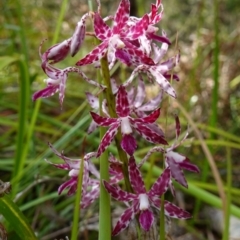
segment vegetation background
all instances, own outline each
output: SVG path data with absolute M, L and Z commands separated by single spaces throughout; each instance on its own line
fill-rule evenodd
M 1 0 L 0 5 L 0 170 L 0 179 L 5 182 L 11 181 L 12 187 L 11 196 L 27 218 L 40 240 L 59 239 L 70 235 L 74 197 L 67 197 L 65 193 L 58 197 L 57 187 L 69 178 L 65 171 L 56 169 L 45 162 L 45 158 L 54 162 L 59 161 L 49 149 L 46 143 L 51 142 L 59 151 L 63 150 L 66 156 L 80 157 L 84 152 L 94 151 L 99 143 L 98 132 L 88 135 L 86 133 L 90 120 L 89 110 L 84 91 L 95 91 L 75 74 L 69 75 L 63 109 L 61 110 L 57 94 L 53 97 L 35 102 L 31 102 L 31 94 L 44 87 L 43 79 L 46 78 L 40 66 L 41 62 L 38 53 L 39 44 L 44 38 L 48 39 L 43 45 L 44 50 L 54 44 L 70 37 L 82 15 L 89 10 L 89 2 L 81 0 L 57 0 L 53 1 L 43 0 Z M 173 114 L 177 113 L 180 117 L 184 135 L 189 124 L 190 137 L 179 150 L 201 168 L 201 175 L 186 174 L 190 184 L 189 190 L 179 191 L 175 201 L 194 215 L 192 220 L 173 224 L 180 232 L 173 230 L 170 234 L 173 239 L 187 239 L 186 234 L 195 239 L 228 239 L 229 219 L 234 215 L 240 218 L 240 136 L 240 51 L 240 5 L 238 0 L 183 0 L 163 0 L 164 15 L 159 27 L 160 32 L 163 28 L 172 42 L 168 57 L 181 50 L 181 63 L 176 69 L 181 81 L 173 84 L 178 94 L 177 101 L 164 100 L 159 124 L 165 127 L 166 117 L 168 118 L 167 139 L 174 139 L 174 127 Z M 94 202 L 90 208 L 82 212 L 79 239 L 96 239 L 98 214 L 98 202 Z M 79 54 L 73 58 L 69 57 L 58 66 L 62 68 L 72 65 L 94 47 L 94 41 L 88 36 Z M 161 161 L 158 157 L 151 159 L 151 163 L 143 170 L 149 184 L 156 179 Z M 132 0 L 132 14 L 140 16 L 149 11 L 151 0 Z M 102 16 L 114 14 L 118 1 L 102 0 Z M 216 208 L 221 208 L 221 192 L 228 196 L 225 207 L 226 218 L 215 219 Z M 111 74 L 116 78 L 126 79 L 131 70 L 117 65 Z M 147 152 L 150 146 L 145 146 L 143 141 L 137 152 L 139 159 Z M 0 217 L 0 221 L 6 224 L 10 239 L 17 239 L 13 229 Z M 90 67 L 82 68 L 88 77 L 96 78 L 96 72 Z M 219 221 L 225 227 L 216 229 L 209 223 L 213 221 L 215 226 Z M 122 210 L 113 205 L 117 217 Z M 154 87 L 148 87 L 149 96 L 154 93 Z M 219 185 L 218 176 L 222 179 L 223 186 Z M 213 214 L 209 215 L 209 205 Z M 234 209 L 229 206 L 235 204 Z M 93 1 L 93 9 L 96 9 Z M 88 27 L 91 32 L 91 24 Z

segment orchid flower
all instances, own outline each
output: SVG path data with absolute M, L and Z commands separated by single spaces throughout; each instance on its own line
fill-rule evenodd
M 133 154 L 137 146 L 136 141 L 131 135 L 134 129 L 140 134 L 148 141 L 154 143 L 158 143 L 166 145 L 167 143 L 165 140 L 163 135 L 158 132 L 153 131 L 147 124 L 152 123 L 156 121 L 160 114 L 160 109 L 155 110 L 149 115 L 143 118 L 134 118 L 130 117 L 131 111 L 129 104 L 128 97 L 126 89 L 122 86 L 120 86 L 116 97 L 116 111 L 118 118 L 103 117 L 91 111 L 92 118 L 99 126 L 110 127 L 106 133 L 103 137 L 99 146 L 96 157 L 99 157 L 105 150 L 110 144 L 113 140 L 115 135 L 117 134 L 118 128 L 121 128 L 121 132 L 123 136 L 121 143 L 121 147 L 122 147 L 124 151 L 131 155 Z
M 157 146 L 151 149 L 143 159 L 139 165 L 139 167 L 149 158 L 152 153 L 157 152 L 161 152 L 165 153 L 165 166 L 170 168 L 171 173 L 171 177 L 177 181 L 178 183 L 187 188 L 188 186 L 187 182 L 181 169 L 185 169 L 192 172 L 198 173 L 200 172 L 198 167 L 190 162 L 190 160 L 185 156 L 173 151 L 175 149 L 187 138 L 188 134 L 188 131 L 186 134 L 183 139 L 179 142 L 176 142 L 178 141 L 181 130 L 179 118 L 176 116 L 175 120 L 176 124 L 176 140 L 170 147 L 165 149 L 161 147 Z M 172 185 L 171 187 L 172 192 L 174 192 L 174 189 Z
M 153 59 L 155 63 L 150 65 L 146 64 L 141 64 L 137 66 L 136 67 L 129 78 L 123 85 L 126 87 L 130 85 L 133 80 L 138 74 L 142 72 L 147 73 L 147 75 L 150 81 L 151 81 L 155 80 L 158 85 L 167 93 L 171 96 L 175 98 L 176 98 L 176 94 L 174 89 L 171 86 L 168 80 L 167 79 L 171 78 L 171 73 L 169 73 L 171 69 L 178 64 L 180 58 L 179 54 L 172 58 L 162 63 L 160 63 L 160 61 L 166 52 L 167 47 L 167 43 L 163 43 L 161 49 L 158 48 L 157 45 L 153 44 Z M 125 49 L 121 49 L 122 52 L 125 52 L 125 58 L 130 58 L 126 61 L 132 62 L 131 55 L 127 53 Z M 172 78 L 178 80 L 178 79 L 175 74 Z
M 132 42 L 137 39 L 147 30 L 149 23 L 149 18 L 147 14 L 139 21 L 132 26 L 127 28 L 127 23 L 129 19 L 130 9 L 130 4 L 129 0 L 121 0 L 113 21 L 113 25 L 112 29 L 107 25 L 97 12 L 94 15 L 94 28 L 96 37 L 103 42 L 96 47 L 88 54 L 82 59 L 77 62 L 76 65 L 79 66 L 90 64 L 99 61 L 107 52 L 110 65 L 111 67 L 117 58 L 124 61 L 121 56 L 115 54 L 118 49 L 125 48 L 127 52 L 133 56 L 132 60 L 136 64 L 145 63 L 150 65 L 153 64 L 152 59 L 145 55 L 140 49 L 135 46 Z
M 49 146 L 56 156 L 57 156 L 66 162 L 63 164 L 55 164 L 50 162 L 46 160 L 46 161 L 52 165 L 57 168 L 62 169 L 69 171 L 70 180 L 67 181 L 61 185 L 58 189 L 58 193 L 61 194 L 64 189 L 69 189 L 67 194 L 70 196 L 74 194 L 76 192 L 78 180 L 78 177 L 81 164 L 81 161 L 83 161 L 83 171 L 82 192 L 82 199 L 86 195 L 88 190 L 88 186 L 93 182 L 93 180 L 89 181 L 89 173 L 90 173 L 97 178 L 99 178 L 99 173 L 97 169 L 95 167 L 89 160 L 97 155 L 95 154 L 97 153 L 93 152 L 89 153 L 84 156 L 83 159 L 72 159 L 67 157 L 62 154 L 64 153 L 59 153 L 49 142 Z
M 62 70 L 55 67 L 51 65 L 48 61 L 51 60 L 51 63 L 55 63 L 61 60 L 66 57 L 66 55 L 70 50 L 70 43 L 65 40 L 62 44 L 56 45 L 48 49 L 45 53 L 41 54 L 41 51 L 42 45 L 44 41 L 40 44 L 39 50 L 39 54 L 42 61 L 42 68 L 48 77 L 45 81 L 47 83 L 47 87 L 34 93 L 32 97 L 33 101 L 37 100 L 39 98 L 45 98 L 49 97 L 53 95 L 57 92 L 59 91 L 59 99 L 61 106 L 62 106 L 65 94 L 66 83 L 69 71 L 70 72 L 75 72 L 79 74 L 84 80 L 93 85 L 102 89 L 106 87 L 90 79 L 79 69 L 75 67 L 68 67 Z
M 146 112 L 154 111 L 155 110 L 159 107 L 163 97 L 163 93 L 161 90 L 160 92 L 156 97 L 145 103 L 144 102 L 146 95 L 145 85 L 142 78 L 140 77 L 139 77 L 137 86 L 136 87 L 131 87 L 130 91 L 128 91 L 128 99 L 131 110 L 140 118 L 141 117 L 145 117 L 146 115 L 145 111 Z M 136 88 L 136 92 L 135 90 Z
M 99 197 L 100 191 L 100 180 L 99 178 L 97 179 L 89 179 L 88 187 L 91 187 L 91 191 L 90 189 L 82 198 L 81 203 L 81 208 L 86 208 L 95 200 Z M 110 177 L 109 182 L 112 184 L 116 184 L 122 180 L 123 178 L 122 167 L 122 163 L 117 160 L 113 155 L 110 155 L 109 160 L 110 165 L 109 168 Z
M 83 161 L 83 174 L 82 189 L 81 208 L 86 208 L 94 201 L 99 197 L 100 189 L 100 176 L 99 172 L 93 164 L 89 160 L 97 155 L 94 151 L 85 155 L 83 159 L 72 159 L 67 157 L 60 153 L 49 143 L 49 146 L 56 156 L 64 160 L 65 164 L 55 164 L 46 160 L 50 164 L 57 168 L 67 170 L 69 171 L 70 180 L 69 180 L 59 186 L 58 193 L 61 194 L 63 190 L 68 189 L 67 195 L 70 196 L 76 193 L 78 181 L 78 177 L 81 164 L 81 161 Z M 118 160 L 111 155 L 109 158 L 110 167 L 109 165 L 110 180 L 109 180 L 111 184 L 116 184 L 123 179 L 121 164 Z M 93 177 L 88 176 L 91 173 Z
M 151 44 L 152 45 L 152 40 L 165 43 L 169 45 L 171 44 L 168 38 L 164 35 L 162 36 L 156 35 L 157 30 L 158 32 L 158 27 L 153 26 L 155 25 L 161 20 L 163 11 L 163 7 L 161 3 L 161 0 L 156 0 L 156 4 L 152 4 L 151 8 L 151 12 L 148 14 L 149 20 L 149 24 L 147 30 L 138 38 L 138 42 L 137 42 L 141 50 L 149 57 L 152 50 Z M 141 18 L 133 17 L 131 16 L 127 24 L 130 26 L 135 24 L 141 20 Z M 159 9 L 160 7 L 161 9 L 160 13 L 158 13 Z
M 114 236 L 118 234 L 126 228 L 134 217 L 134 216 L 139 214 L 139 222 L 142 229 L 146 231 L 149 231 L 154 221 L 154 216 L 152 210 L 153 207 L 159 210 L 161 205 L 160 196 L 166 192 L 168 188 L 170 177 L 170 169 L 166 168 L 160 177 L 156 181 L 147 193 L 140 171 L 137 166 L 135 160 L 132 155 L 129 160 L 128 169 L 130 182 L 135 193 L 126 192 L 122 190 L 119 186 L 113 185 L 105 181 L 103 183 L 106 189 L 110 194 L 114 198 L 119 201 L 126 202 L 132 202 L 132 205 L 124 211 L 113 230 L 112 235 Z M 165 211 L 164 209 L 164 214 L 170 217 L 183 219 L 190 218 L 190 214 L 171 203 L 165 200 L 164 205 Z

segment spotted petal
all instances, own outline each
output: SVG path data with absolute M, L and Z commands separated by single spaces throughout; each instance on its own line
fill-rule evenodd
M 87 19 L 90 15 L 91 14 L 87 13 L 86 14 L 85 13 L 79 22 L 78 22 L 73 35 L 72 38 L 70 48 L 70 52 L 72 57 L 76 55 L 76 54 L 79 50 L 83 42 L 85 37 L 86 25 L 86 17 Z
M 72 177 L 71 179 L 65 182 L 61 185 L 59 186 L 58 190 L 58 194 L 60 195 L 64 189 L 69 188 L 69 190 L 67 194 L 69 196 L 73 195 L 76 191 L 77 187 L 77 183 L 78 179 L 77 177 Z
M 156 64 L 159 63 L 159 62 L 165 55 L 168 49 L 168 44 L 164 43 L 163 42 L 161 48 L 160 48 L 154 43 L 152 43 L 153 56 L 153 59 Z
M 61 167 L 62 164 L 54 164 L 50 163 L 56 167 L 61 168 L 66 170 L 73 169 L 79 169 L 80 165 L 80 160 L 82 159 L 74 159 L 76 160 L 67 157 L 63 155 L 63 152 L 61 153 L 56 150 L 51 143 L 48 143 L 49 148 L 50 147 L 54 154 L 60 158 L 65 161 L 65 164 L 63 164 L 69 166 L 65 168 Z
M 41 66 L 43 70 L 49 78 L 50 79 L 55 80 L 59 80 L 60 76 L 64 75 L 63 74 L 63 70 L 61 70 L 57 68 L 56 68 L 51 65 L 46 61 L 44 61 Z
M 186 219 L 191 218 L 190 212 L 189 214 L 188 212 L 183 210 L 175 205 L 167 201 L 164 201 L 165 214 L 170 217 L 175 218 L 182 219 Z
M 94 201 L 99 197 L 100 190 L 99 181 L 97 182 L 99 183 L 95 183 L 92 187 L 92 189 L 84 195 L 83 196 L 81 200 L 81 208 L 86 208 Z
M 132 186 L 134 190 L 137 194 L 146 193 L 146 191 L 144 183 L 142 178 L 141 173 L 136 164 L 135 160 L 133 156 L 132 155 L 129 159 L 129 161 L 128 168 L 130 181 Z
M 64 40 L 63 42 L 56 44 L 48 49 L 45 53 L 43 53 L 41 57 L 43 61 L 47 61 L 50 60 L 52 64 L 53 63 L 56 63 L 66 58 L 66 57 L 70 51 L 70 47 L 71 39 L 67 39 L 69 40 Z M 39 50 L 40 52 L 41 50 L 42 44 L 41 43 Z
M 134 124 L 133 122 L 133 126 L 136 130 L 142 136 L 148 141 L 153 143 L 157 143 L 165 145 L 168 145 L 167 141 L 163 138 L 162 134 L 159 134 L 159 132 L 155 132 L 154 130 L 147 126 L 142 123 L 135 122 Z
M 122 139 L 121 144 L 122 149 L 129 155 L 132 156 L 137 148 L 137 144 L 135 139 L 132 135 L 128 134 L 125 134 Z
M 121 0 L 121 1 L 118 8 L 114 18 L 114 25 L 112 30 L 113 34 L 117 34 L 121 32 L 126 25 L 127 22 L 129 18 L 130 10 L 130 4 L 129 0 Z
M 138 81 L 137 90 L 137 91 L 134 101 L 134 106 L 135 108 L 139 108 L 142 104 L 144 100 L 146 95 L 145 86 L 145 85 L 141 77 L 140 77 Z
M 162 11 L 159 13 L 158 14 L 158 10 L 161 6 L 161 0 L 157 0 L 156 3 L 157 4 L 152 4 L 151 9 L 151 13 L 149 15 L 151 20 L 151 24 L 155 25 L 156 24 L 161 20 L 162 16 Z
M 93 112 L 90 112 L 91 115 L 93 119 L 98 125 L 106 127 L 111 125 L 112 124 L 117 122 L 118 120 L 114 118 L 103 117 Z
M 50 85 L 45 88 L 34 93 L 32 97 L 32 100 L 35 101 L 40 98 L 45 98 L 49 97 L 53 95 L 57 92 L 59 91 L 59 85 Z
M 90 105 L 93 109 L 99 109 L 99 99 L 95 96 L 89 92 L 84 93 L 86 94 L 87 100 Z
M 94 63 L 98 61 L 106 54 L 108 47 L 108 41 L 103 41 L 101 44 L 96 47 L 88 54 L 82 59 L 77 62 L 76 64 L 77 66 L 81 66 L 90 64 Z
M 180 58 L 180 54 L 178 54 L 174 57 L 173 57 L 162 63 L 161 64 L 161 68 L 164 69 L 165 72 L 168 72 L 169 71 L 179 63 Z
M 128 95 L 126 89 L 121 85 L 119 88 L 117 95 L 116 104 L 116 113 L 117 113 L 119 117 L 124 117 L 129 116 L 130 112 L 130 108 L 128 100 Z
M 150 198 L 151 197 L 156 196 L 160 196 L 164 194 L 167 190 L 169 185 L 170 177 L 170 169 L 168 168 L 166 168 L 159 178 L 157 180 L 153 185 L 150 190 L 148 194 Z
M 103 137 L 99 146 L 96 157 L 99 157 L 105 150 L 110 144 L 113 140 L 115 136 L 117 133 L 119 127 L 121 123 L 120 122 L 117 122 L 113 123 Z
M 149 70 L 152 75 L 155 79 L 158 84 L 160 85 L 163 90 L 171 96 L 175 98 L 176 98 L 176 94 L 174 89 L 173 89 L 168 81 L 162 74 L 160 69 L 156 66 L 152 67 L 150 67 Z
M 160 115 L 160 108 L 157 109 L 147 116 L 142 118 L 132 119 L 132 121 L 136 123 L 136 122 L 139 123 L 153 123 L 157 120 Z
M 185 160 L 179 163 L 179 165 L 180 167 L 189 171 L 198 173 L 200 172 L 199 168 L 195 165 L 191 163 L 190 162 L 187 158 Z
M 132 219 L 133 219 L 135 214 L 133 209 L 131 208 L 129 208 L 124 211 L 124 212 L 121 216 L 116 225 L 112 233 L 112 236 L 115 236 L 125 229 L 129 224 Z
M 110 38 L 110 37 L 112 34 L 111 29 L 109 27 L 103 20 L 98 13 L 95 13 L 94 18 L 94 27 L 95 33 L 98 39 L 102 40 L 103 42 L 106 39 Z
M 140 213 L 139 220 L 141 226 L 145 231 L 149 231 L 154 221 L 154 216 L 152 212 L 148 209 L 145 210 Z
M 124 41 L 125 47 L 121 49 L 118 49 L 117 53 L 116 51 L 116 56 L 119 60 L 126 64 L 126 58 L 128 63 L 129 62 L 134 65 L 138 65 L 137 66 L 141 64 L 154 65 L 154 64 L 153 60 L 149 57 L 141 50 L 132 44 L 128 41 Z
M 159 107 L 160 104 L 162 100 L 163 96 L 163 91 L 160 91 L 160 92 L 156 97 L 152 99 L 148 102 L 144 104 L 140 107 L 137 109 L 140 111 L 144 111 L 142 112 L 148 111 L 152 111 Z
M 141 19 L 141 20 L 136 23 L 136 24 L 132 26 L 128 29 L 128 33 L 126 37 L 132 40 L 139 38 L 140 36 L 144 34 L 144 33 L 147 29 L 149 24 L 149 18 L 147 14 L 145 14 Z
M 183 172 L 180 167 L 178 163 L 174 160 L 174 158 L 171 153 L 173 153 L 174 152 L 166 153 L 166 159 L 167 163 L 169 166 L 171 171 L 171 175 L 176 181 L 182 185 L 187 188 L 188 186 L 187 182 L 184 176 Z
M 119 201 L 123 201 L 127 202 L 132 201 L 137 198 L 136 197 L 134 194 L 133 194 L 122 190 L 119 186 L 115 185 L 112 185 L 107 182 L 104 179 L 103 182 L 104 186 L 109 193 L 112 197 Z

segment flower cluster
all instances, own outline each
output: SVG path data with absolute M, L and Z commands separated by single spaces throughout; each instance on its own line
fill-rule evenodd
M 83 174 L 81 208 L 86 208 L 99 197 L 100 185 L 103 184 L 105 188 L 113 198 L 126 204 L 127 208 L 122 214 L 111 235 L 116 235 L 127 227 L 132 219 L 136 216 L 143 230 L 149 231 L 154 222 L 153 208 L 160 212 L 161 206 L 160 197 L 169 189 L 174 193 L 172 178 L 184 187 L 188 186 L 182 171 L 184 169 L 194 172 L 199 172 L 199 168 L 191 163 L 188 158 L 174 151 L 186 138 L 187 134 L 182 141 L 178 141 L 181 130 L 178 117 L 176 117 L 176 142 L 169 147 L 163 131 L 156 122 L 160 116 L 160 105 L 165 93 L 176 99 L 176 92 L 170 84 L 170 80 L 179 80 L 177 75 L 172 73 L 173 67 L 179 63 L 180 54 L 163 61 L 170 43 L 165 32 L 158 36 L 158 25 L 162 17 L 163 8 L 160 0 L 156 0 L 156 3 L 151 5 L 151 11 L 140 18 L 130 16 L 130 0 L 121 0 L 115 15 L 102 18 L 99 4 L 98 11 L 86 13 L 78 23 L 72 37 L 51 47 L 41 54 L 42 43 L 39 48 L 39 52 L 42 63 L 42 68 L 48 77 L 45 81 L 47 86 L 33 95 L 33 100 L 49 97 L 58 92 L 60 104 L 62 106 L 65 94 L 66 83 L 69 73 L 74 72 L 78 74 L 87 82 L 100 89 L 99 93 L 104 95 L 101 105 L 98 97 L 89 92 L 86 93 L 87 100 L 92 108 L 90 113 L 92 120 L 88 130 L 89 135 L 99 127 L 106 127 L 107 131 L 100 142 L 96 152 L 88 153 L 81 159 L 71 159 L 58 152 L 50 143 L 49 146 L 57 157 L 63 160 L 64 164 L 54 164 L 50 162 L 54 167 L 69 171 L 70 179 L 59 187 L 58 191 L 60 195 L 64 189 L 68 189 L 68 196 L 76 192 L 78 178 L 80 167 L 83 166 Z M 103 58 L 107 60 L 109 70 L 119 61 L 133 70 L 128 79 L 122 79 L 118 85 L 114 79 L 107 79 L 109 84 L 102 85 L 86 76 L 80 67 L 92 64 L 99 67 Z M 63 60 L 69 55 L 74 56 L 80 50 L 86 36 L 86 19 L 93 19 L 94 35 L 101 43 L 73 66 L 62 69 L 57 68 L 53 65 Z M 120 157 L 120 161 L 110 154 L 108 159 L 109 165 L 110 180 L 101 182 L 99 173 L 90 158 L 99 158 L 115 139 L 119 140 L 119 146 L 124 151 L 128 161 L 127 165 Z M 154 151 L 163 153 L 166 168 L 147 192 L 140 169 Z M 138 146 L 137 135 L 143 136 L 144 141 L 155 144 L 138 165 L 135 159 L 135 153 Z M 164 215 L 175 218 L 185 219 L 190 217 L 189 213 L 165 200 L 164 205 Z M 146 101 L 145 78 L 152 84 L 156 85 L 160 92 L 152 99 Z M 125 191 L 120 188 L 119 182 L 128 178 L 132 191 Z M 104 99 L 106 92 L 110 93 L 113 99 Z M 109 109 L 113 107 L 114 113 Z M 124 172 L 124 165 L 127 167 Z

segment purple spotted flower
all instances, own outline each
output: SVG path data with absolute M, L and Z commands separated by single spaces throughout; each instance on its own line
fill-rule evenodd
M 151 8 L 151 12 L 148 14 L 149 20 L 148 28 L 143 33 L 143 34 L 138 37 L 138 41 L 134 41 L 133 44 L 134 44 L 140 48 L 147 56 L 151 56 L 152 48 L 151 46 L 153 41 L 161 42 L 166 43 L 170 45 L 171 44 L 169 40 L 165 35 L 161 36 L 157 35 L 158 27 L 154 26 L 155 25 L 161 20 L 162 16 L 163 8 L 160 0 L 156 0 L 156 4 L 152 4 Z M 127 23 L 129 26 L 133 26 L 137 24 L 138 22 L 142 20 L 142 18 L 138 18 L 133 16 L 132 15 Z M 118 53 L 119 54 L 124 56 L 124 53 L 119 50 Z M 160 13 L 159 9 L 161 9 Z
M 159 107 L 163 97 L 163 91 L 161 91 L 152 99 L 146 102 L 145 100 L 146 96 L 146 92 L 145 85 L 142 78 L 140 76 L 139 78 L 136 87 L 132 86 L 130 90 L 129 92 L 128 90 L 128 99 L 131 110 L 140 118 L 140 117 L 144 117 L 147 115 L 146 112 L 150 112 L 155 110 Z
M 138 39 L 147 30 L 149 23 L 149 17 L 147 14 L 139 21 L 135 23 L 130 27 L 126 24 L 129 20 L 130 8 L 130 4 L 129 0 L 121 0 L 113 21 L 113 27 L 111 28 L 108 26 L 97 12 L 94 15 L 94 28 L 96 37 L 103 42 L 95 48 L 88 54 L 82 59 L 78 61 L 76 65 L 80 66 L 89 64 L 94 63 L 100 60 L 107 52 L 110 65 L 112 67 L 117 57 L 125 62 L 122 58 L 123 56 L 115 54 L 118 48 L 119 49 L 125 48 L 128 53 L 132 55 L 132 58 L 135 64 L 144 63 L 151 65 L 153 63 L 152 59 L 147 56 L 141 49 L 135 46 L 132 42 Z
M 172 70 L 174 66 L 176 66 L 179 62 L 180 55 L 178 54 L 174 57 L 171 58 L 164 62 L 160 62 L 160 61 L 164 56 L 168 48 L 168 44 L 164 43 L 162 43 L 162 47 L 160 48 L 155 44 L 153 42 L 152 46 L 152 50 L 153 54 L 152 58 L 154 62 L 155 63 L 150 65 L 143 63 L 139 65 L 135 65 L 136 67 L 129 78 L 123 85 L 126 87 L 130 85 L 133 80 L 138 74 L 143 72 L 147 74 L 147 76 L 150 81 L 151 82 L 156 81 L 157 84 L 167 93 L 171 96 L 175 98 L 176 98 L 176 94 L 175 91 L 170 84 L 168 80 L 172 78 L 176 80 L 179 80 L 176 74 L 171 75 L 170 70 Z M 121 49 L 121 51 L 125 52 L 126 59 L 129 58 L 127 61 L 132 62 L 132 57 L 131 55 L 127 53 L 125 49 Z
M 72 159 L 65 156 L 59 152 L 49 143 L 49 146 L 56 156 L 57 156 L 66 162 L 62 164 L 55 164 L 45 160 L 56 168 L 63 169 L 69 171 L 69 175 L 70 179 L 59 186 L 58 193 L 61 194 L 63 190 L 68 189 L 67 196 L 71 196 L 76 193 L 78 181 L 78 177 L 81 164 L 81 161 L 83 161 L 83 176 L 82 187 L 81 208 L 86 208 L 94 201 L 99 197 L 100 189 L 100 176 L 99 172 L 96 168 L 91 162 L 90 159 L 95 157 L 97 153 L 92 152 L 85 155 L 83 159 Z M 112 184 L 116 184 L 123 179 L 122 169 L 121 164 L 116 158 L 111 155 L 109 159 L 110 166 L 109 167 L 110 178 L 109 182 Z
M 152 153 L 157 152 L 161 152 L 165 153 L 165 166 L 170 168 L 171 173 L 171 177 L 177 181 L 178 183 L 187 188 L 188 186 L 187 182 L 181 169 L 185 169 L 192 172 L 199 173 L 199 168 L 195 165 L 191 163 L 189 159 L 185 156 L 173 151 L 175 149 L 187 138 L 188 134 L 187 132 L 183 139 L 179 142 L 178 141 L 181 130 L 179 118 L 176 116 L 175 120 L 176 124 L 176 139 L 175 143 L 173 143 L 171 147 L 165 149 L 161 147 L 157 146 L 151 149 L 143 159 L 139 166 L 141 166 L 149 157 Z M 171 184 L 171 189 L 174 194 L 174 189 L 172 185 Z
M 80 48 L 84 39 L 85 35 L 85 24 L 86 18 L 91 15 L 87 12 L 81 19 L 78 24 L 72 37 L 60 43 L 56 44 L 48 49 L 42 54 L 41 51 L 44 41 L 40 44 L 39 49 L 39 55 L 41 59 L 42 64 L 41 65 L 43 70 L 49 78 L 43 80 L 47 83 L 47 87 L 34 93 L 32 97 L 33 101 L 37 100 L 39 98 L 45 98 L 49 97 L 53 95 L 57 92 L 59 92 L 59 100 L 62 107 L 64 98 L 67 78 L 69 72 L 75 72 L 79 74 L 84 80 L 93 85 L 97 87 L 104 88 L 104 87 L 93 80 L 89 79 L 81 70 L 75 67 L 68 67 L 64 69 L 59 69 L 53 66 L 53 64 L 57 63 L 63 60 L 67 57 L 69 53 L 74 56 Z
M 62 164 L 55 164 L 48 161 L 46 161 L 57 168 L 62 169 L 69 171 L 69 173 L 70 179 L 62 184 L 58 189 L 58 193 L 61 194 L 64 189 L 68 189 L 68 193 L 67 193 L 69 196 L 74 195 L 77 189 L 78 177 L 81 164 L 81 161 L 83 161 L 83 171 L 82 192 L 82 203 L 85 207 L 89 205 L 94 199 L 94 197 L 92 193 L 92 198 L 87 201 L 86 200 L 86 194 L 88 197 L 88 191 L 92 192 L 93 191 L 96 184 L 96 179 L 91 179 L 89 176 L 90 172 L 95 178 L 99 179 L 99 173 L 97 169 L 95 167 L 89 160 L 97 155 L 94 151 L 85 155 L 83 159 L 72 159 L 67 157 L 62 154 L 64 153 L 59 153 L 50 143 L 49 146 L 56 156 L 57 156 L 66 162 Z M 88 188 L 91 187 L 91 189 Z
M 139 215 L 139 222 L 142 229 L 146 231 L 149 231 L 154 221 L 154 216 L 152 210 L 153 207 L 160 210 L 160 196 L 167 191 L 170 179 L 170 168 L 165 169 L 161 176 L 157 180 L 153 185 L 149 191 L 147 192 L 140 172 L 136 164 L 135 160 L 132 155 L 129 160 L 129 164 L 128 166 L 130 182 L 135 193 L 130 193 L 122 190 L 119 186 L 113 185 L 105 181 L 103 183 L 105 187 L 112 197 L 119 201 L 126 202 L 132 202 L 131 206 L 124 211 L 113 230 L 112 235 L 114 236 L 118 234 L 126 228 L 135 215 Z M 190 218 L 190 214 L 171 203 L 165 200 L 164 205 L 165 211 L 165 215 L 175 218 L 185 219 Z
M 101 155 L 110 144 L 113 140 L 115 135 L 117 134 L 118 128 L 121 128 L 121 132 L 123 137 L 121 142 L 121 146 L 124 150 L 126 152 L 130 155 L 132 155 L 136 149 L 137 145 L 135 140 L 132 135 L 133 129 L 134 129 L 140 134 L 148 141 L 154 143 L 158 143 L 166 145 L 167 143 L 161 131 L 153 131 L 148 125 L 156 121 L 160 114 L 160 109 L 155 110 L 149 115 L 145 117 L 141 118 L 133 118 L 130 116 L 131 112 L 128 99 L 128 95 L 126 89 L 122 86 L 120 86 L 116 97 L 116 112 L 118 117 L 116 118 L 103 117 L 91 111 L 92 118 L 99 126 L 110 127 L 106 133 L 100 143 L 97 153 L 97 158 Z
M 100 191 L 100 179 L 98 176 L 98 179 L 91 179 L 90 177 L 88 184 L 88 189 L 90 186 L 90 190 L 83 196 L 82 195 L 81 204 L 81 208 L 87 208 L 93 201 L 99 197 Z M 123 178 L 122 169 L 122 163 L 119 162 L 116 158 L 111 155 L 110 154 L 109 161 L 110 164 L 109 169 L 110 177 L 109 182 L 112 184 L 116 184 L 120 182 Z

